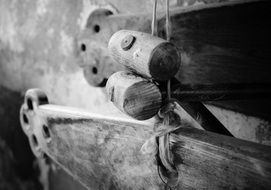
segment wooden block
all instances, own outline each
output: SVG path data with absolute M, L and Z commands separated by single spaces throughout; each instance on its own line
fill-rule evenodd
M 157 37 L 155 37 L 150 34 L 141 32 L 125 30 L 122 30 L 115 33 L 111 38 L 108 46 L 110 54 L 116 62 L 121 64 L 140 75 L 148 78 L 152 78 L 156 80 L 167 80 L 171 78 L 176 74 L 179 69 L 180 65 L 180 60 L 179 55 L 177 49 L 173 44 L 162 39 Z
M 119 108 L 123 112 L 130 116 L 139 120 L 145 120 L 150 118 L 154 116 L 159 110 L 161 106 L 162 102 L 162 96 L 157 86 L 153 83 L 147 80 L 133 74 L 124 71 L 120 71 L 110 76 L 107 82 L 106 89 L 108 96 L 115 106 Z

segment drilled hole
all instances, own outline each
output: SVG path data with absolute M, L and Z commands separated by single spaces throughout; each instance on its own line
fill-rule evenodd
M 98 83 L 98 87 L 105 87 L 108 79 L 106 78 L 104 78 L 102 82 L 99 84 Z
M 42 156 L 46 163 L 47 164 L 49 165 L 50 164 L 50 160 L 49 156 L 45 153 L 43 151 Z
M 100 26 L 98 25 L 94 25 L 93 29 L 94 31 L 94 32 L 98 33 L 100 30 Z
M 34 147 L 37 147 L 38 145 L 38 141 L 35 135 L 32 135 L 32 140 Z
M 27 123 L 28 125 L 29 121 L 25 113 L 23 113 L 23 120 L 26 125 Z
M 31 99 L 29 97 L 27 100 L 27 105 L 29 110 L 33 110 L 33 103 Z
M 95 66 L 94 68 L 93 66 L 92 71 L 93 74 L 97 74 L 98 70 Z
M 42 126 L 43 134 L 44 138 L 46 138 L 46 139 L 50 138 L 50 133 L 49 128 L 45 125 Z
M 81 51 L 86 51 L 86 45 L 85 44 L 81 44 Z

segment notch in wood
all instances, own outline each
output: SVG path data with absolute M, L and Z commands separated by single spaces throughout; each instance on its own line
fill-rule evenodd
M 118 108 L 123 112 L 128 115 L 136 119 L 141 120 L 151 119 L 150 118 L 157 114 L 162 104 L 162 95 L 158 87 L 153 83 L 147 80 L 135 75 L 125 71 L 120 71 L 110 76 L 107 82 L 106 87 L 107 94 L 109 98 L 114 104 Z
M 113 35 L 110 40 L 108 46 L 111 57 L 118 63 L 123 65 L 130 70 L 146 78 L 150 78 L 162 81 L 167 80 L 171 78 L 178 72 L 180 65 L 180 56 L 178 52 L 176 47 L 171 43 L 163 39 L 153 36 L 150 34 L 141 32 L 125 30 L 120 30 Z

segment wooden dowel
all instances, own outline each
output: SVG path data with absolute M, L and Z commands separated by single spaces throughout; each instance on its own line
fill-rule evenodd
M 177 73 L 180 66 L 180 61 L 179 54 L 176 47 L 171 43 L 147 33 L 126 30 L 122 30 L 115 33 L 111 38 L 108 46 L 111 57 L 118 63 L 138 74 L 148 78 L 152 78 L 156 80 L 166 80 L 171 78 Z
M 154 116 L 159 110 L 161 106 L 162 102 L 162 96 L 158 87 L 153 83 L 139 76 L 124 71 L 120 71 L 110 76 L 107 82 L 106 86 L 106 90 L 109 98 L 114 104 L 117 107 L 123 112 L 128 115 L 136 119 L 141 120 L 145 120 L 150 118 Z
M 271 82 L 270 67 L 269 61 L 271 37 L 270 36 L 269 18 L 271 13 L 271 2 L 264 0 L 236 0 L 224 2 L 216 1 L 216 3 L 194 5 L 196 6 L 180 7 L 170 10 L 171 24 L 171 41 L 177 47 L 182 59 L 181 67 L 175 77 L 184 84 L 188 84 L 192 85 L 203 84 L 251 83 Z M 112 36 L 115 32 L 121 29 L 135 30 L 150 33 L 151 31 L 151 25 L 152 15 L 147 13 L 140 14 L 118 14 L 109 16 L 107 19 L 101 21 L 102 27 L 110 27 L 110 34 L 107 36 Z M 164 11 L 157 11 L 158 31 L 159 36 L 164 38 L 166 37 L 165 24 L 166 20 Z M 104 33 L 101 33 L 99 37 L 104 38 Z M 108 38 L 103 41 L 108 42 Z

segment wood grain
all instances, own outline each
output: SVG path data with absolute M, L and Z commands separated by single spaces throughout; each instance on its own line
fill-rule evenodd
M 101 115 L 97 115 L 71 108 L 51 105 L 42 105 L 36 110 L 35 114 L 30 117 L 34 130 L 31 132 L 36 135 L 38 140 L 39 145 L 46 154 L 87 187 L 94 189 L 163 189 L 165 188 L 158 175 L 157 168 L 151 155 L 143 155 L 140 150 L 145 141 L 153 135 L 152 127 L 146 123 L 133 120 L 106 117 Z M 171 150 L 173 154 L 173 161 L 179 173 L 180 178 L 176 189 L 269 189 L 271 185 L 271 147 L 196 129 L 184 126 L 170 134 Z M 43 125 L 47 126 L 50 132 L 51 142 L 42 135 Z
M 124 71 L 120 71 L 110 76 L 107 82 L 106 87 L 107 94 L 111 102 L 123 112 L 128 115 L 136 119 L 140 120 L 144 120 L 149 119 L 155 115 L 156 115 L 160 108 L 162 104 L 162 96 L 157 86 L 152 82 L 130 73 Z
M 237 0 L 235 1 L 198 5 L 182 8 L 172 9 L 171 13 L 172 29 L 171 42 L 175 44 L 181 54 L 181 65 L 176 77 L 180 84 L 192 89 L 191 93 L 202 90 L 200 86 L 212 86 L 215 88 L 222 85 L 234 86 L 236 84 L 252 85 L 257 84 L 269 87 L 271 80 L 270 69 L 271 71 L 269 56 L 271 52 L 270 44 L 271 42 L 269 18 L 271 17 L 271 2 L 264 0 Z M 151 32 L 151 15 L 145 14 L 135 14 L 131 15 L 112 15 L 105 20 L 111 31 L 111 35 L 118 30 L 123 29 L 137 30 L 144 32 Z M 258 99 L 254 101 L 244 101 L 243 97 L 241 101 L 220 101 L 207 102 L 211 104 L 222 106 L 222 107 L 251 115 L 269 118 L 268 113 L 271 103 L 269 99 L 264 100 Z M 165 12 L 160 12 L 157 16 L 158 20 L 159 36 L 165 38 Z M 260 107 L 261 109 L 254 110 L 254 107 Z
M 236 0 L 236 1 L 208 4 L 203 4 L 189 7 L 172 9 L 170 13 L 172 29 L 171 30 L 171 43 L 175 44 L 181 54 L 181 65 L 177 77 L 182 84 L 211 84 L 244 83 L 255 82 L 262 83 L 271 81 L 269 73 L 270 68 L 269 57 L 271 50 L 269 46 L 271 39 L 270 35 L 269 19 L 271 12 L 271 2 L 266 0 Z M 101 21 L 101 25 L 107 25 L 110 32 L 108 36 L 112 35 L 119 30 L 123 29 L 151 33 L 151 14 L 131 14 L 123 15 L 119 15 L 111 15 Z M 165 38 L 165 12 L 159 12 L 157 16 L 158 21 L 159 37 Z
M 177 77 L 181 83 L 190 85 L 197 84 L 240 83 L 265 83 L 270 83 L 271 80 L 269 72 L 271 67 L 269 57 L 271 50 L 269 45 L 271 42 L 269 22 L 269 18 L 271 11 L 270 1 L 258 1 L 255 2 L 222 6 L 214 7 L 190 12 L 182 14 L 176 14 L 171 17 L 172 25 L 172 35 L 171 40 L 179 49 L 182 55 L 182 64 Z M 163 27 L 165 23 L 164 18 L 159 21 L 160 35 L 164 36 L 164 31 Z
M 152 36 L 151 34 L 135 31 L 122 30 L 115 33 L 111 38 L 109 42 L 108 47 L 111 57 L 115 60 L 116 64 L 120 64 L 125 66 L 129 69 L 133 71 L 138 74 L 148 78 L 152 78 L 156 80 L 167 80 L 173 77 L 177 72 L 180 66 L 180 61 L 179 55 L 176 48 L 173 44 L 166 41 L 160 38 Z M 129 42 L 130 48 L 123 47 L 124 42 Z M 133 40 L 129 41 L 128 37 L 133 38 Z

